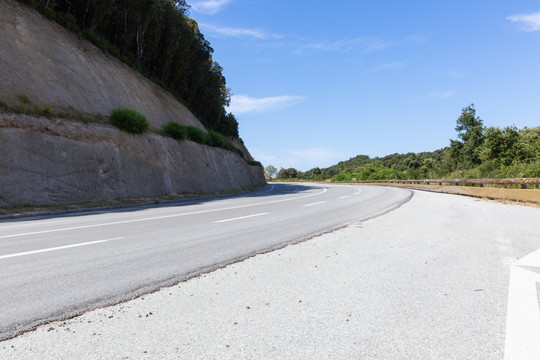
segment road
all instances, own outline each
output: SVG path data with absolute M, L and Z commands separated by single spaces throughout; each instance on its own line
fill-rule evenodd
M 69 318 L 95 308 L 118 303 L 215 269 L 255 254 L 282 247 L 349 224 L 377 216 L 397 207 L 409 200 L 412 193 L 403 189 L 320 185 L 272 184 L 260 190 L 242 195 L 217 197 L 163 204 L 154 206 L 98 211 L 64 215 L 2 220 L 0 226 L 0 340 L 4 340 L 48 322 Z

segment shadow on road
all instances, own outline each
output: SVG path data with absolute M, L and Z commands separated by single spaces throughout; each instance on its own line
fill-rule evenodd
M 212 202 L 243 198 L 260 198 L 299 194 L 323 188 L 323 185 L 287 183 L 271 183 L 259 189 L 252 191 L 243 193 L 227 195 L 203 196 L 205 197 L 176 200 L 158 201 L 160 202 L 138 204 L 114 206 L 94 208 L 57 211 L 43 213 L 15 215 L 4 219 L 0 219 L 0 229 L 2 224 L 41 220 L 46 220 L 54 218 L 60 218 L 84 216 L 97 214 L 137 212 L 149 209 L 162 208 L 179 207 L 206 204 Z

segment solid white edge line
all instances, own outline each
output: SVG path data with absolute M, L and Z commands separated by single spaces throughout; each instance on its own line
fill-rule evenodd
M 54 251 L 84 246 L 102 243 L 121 239 L 124 237 L 118 237 L 116 238 L 108 239 L 89 242 L 69 245 L 43 249 L 31 251 L 17 253 L 5 255 L 0 256 L 0 260 L 10 258 L 24 256 L 41 253 Z
M 216 221 L 213 222 L 215 223 L 221 223 L 233 221 L 245 219 L 260 216 L 266 215 L 269 213 L 265 212 L 267 213 L 261 213 L 250 215 L 239 217 L 227 219 Z

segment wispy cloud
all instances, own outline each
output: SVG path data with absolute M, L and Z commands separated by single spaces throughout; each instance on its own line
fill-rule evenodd
M 192 10 L 196 12 L 208 14 L 214 14 L 220 11 L 228 5 L 232 0 L 199 0 L 197 1 L 192 1 L 190 4 Z
M 448 91 L 436 92 L 431 92 L 426 96 L 427 98 L 438 99 L 446 99 L 456 95 L 456 91 L 452 90 Z
M 448 76 L 455 78 L 462 78 L 468 76 L 465 73 L 452 70 L 453 71 L 448 72 Z
M 303 48 L 306 50 L 318 51 L 341 52 L 346 53 L 359 48 L 362 53 L 369 53 L 386 49 L 396 44 L 396 41 L 392 40 L 387 40 L 379 38 L 365 37 L 357 37 L 355 38 L 345 38 L 333 41 L 325 41 L 308 43 Z
M 260 39 L 264 39 L 270 37 L 270 35 L 259 29 L 239 28 L 235 28 L 222 26 L 218 26 L 206 23 L 199 24 L 200 28 L 204 30 L 204 32 L 219 36 L 238 37 L 236 38 L 247 37 L 252 37 Z
M 540 11 L 535 13 L 525 14 L 518 14 L 509 16 L 505 18 L 513 23 L 519 23 L 522 31 L 531 32 L 540 30 Z
M 305 99 L 305 97 L 299 96 L 291 96 L 287 95 L 259 98 L 255 98 L 244 95 L 232 95 L 230 105 L 227 111 L 237 114 L 256 112 L 262 112 L 282 109 L 293 106 Z
M 378 64 L 372 67 L 369 71 L 374 72 L 386 70 L 395 69 L 400 69 L 405 67 L 406 65 L 406 61 L 392 61 L 394 62 L 384 63 Z

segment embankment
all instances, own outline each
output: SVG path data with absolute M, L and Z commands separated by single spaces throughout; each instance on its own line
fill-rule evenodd
M 219 193 L 265 184 L 263 172 L 259 166 L 252 166 L 234 152 L 186 141 L 179 142 L 155 133 L 132 135 L 107 125 L 9 113 L 0 107 L 0 206 L 68 204 L 128 198 L 144 198 L 170 195 Z M 37 106 L 56 106 L 91 114 L 107 115 L 112 108 L 123 107 L 136 109 L 147 117 L 152 126 L 156 128 L 171 120 L 205 129 L 198 119 L 183 105 L 161 88 L 111 56 L 47 19 L 32 9 L 11 0 L 0 0 L 0 100 L 15 101 L 23 93 Z M 251 159 L 248 150 L 242 147 L 247 159 Z M 234 143 L 242 145 L 238 138 Z
M 24 115 L 0 114 L 0 202 L 0 206 L 65 204 L 120 199 L 171 195 L 217 193 L 255 186 L 265 183 L 260 166 L 249 166 L 246 161 L 233 152 L 188 141 L 181 142 L 152 133 L 137 135 L 128 134 L 111 126 Z

